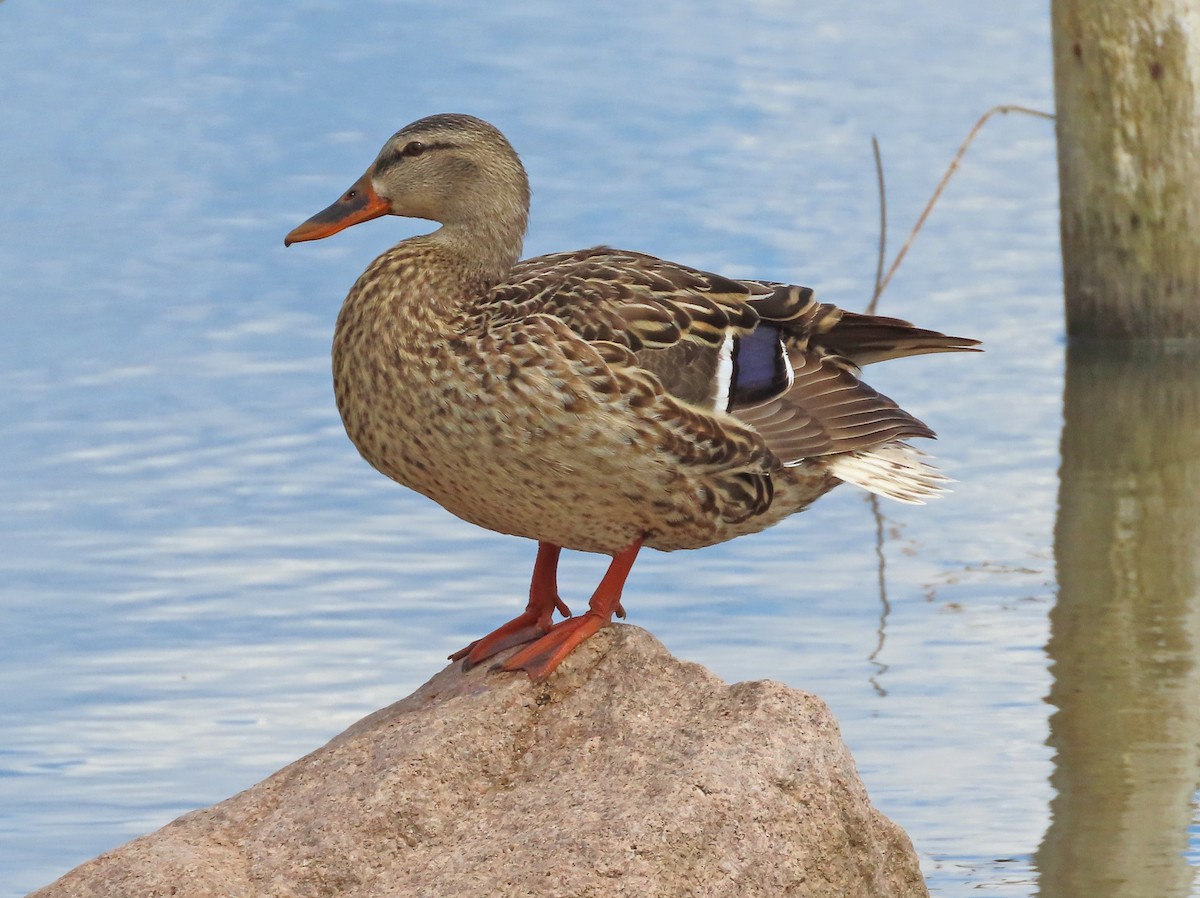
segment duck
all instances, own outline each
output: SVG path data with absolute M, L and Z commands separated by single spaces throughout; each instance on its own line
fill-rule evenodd
M 341 197 L 287 234 L 284 245 L 317 240 L 386 214 L 428 220 L 441 227 L 398 243 L 373 261 L 350 289 L 337 318 L 332 353 L 334 395 L 348 437 L 369 465 L 469 523 L 538 543 L 527 606 L 521 614 L 450 656 L 468 668 L 518 646 L 497 668 L 544 681 L 575 648 L 625 612 L 621 595 L 640 549 L 694 550 L 758 532 L 800 511 L 843 482 L 904 503 L 921 503 L 942 493 L 948 481 L 909 439 L 935 437 L 932 429 L 860 379 L 863 365 L 919 354 L 974 350 L 979 342 L 917 327 L 904 320 L 850 311 L 817 300 L 812 289 L 787 283 L 722 276 L 639 252 L 601 246 L 520 260 L 530 212 L 530 182 L 518 155 L 496 126 L 467 114 L 435 114 L 407 125 L 389 138 L 367 170 Z M 612 559 L 582 614 L 572 615 L 556 584 L 562 549 L 605 554 Z

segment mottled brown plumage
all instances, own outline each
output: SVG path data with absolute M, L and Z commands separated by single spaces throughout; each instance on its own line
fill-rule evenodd
M 518 157 L 495 127 L 469 116 L 439 115 L 418 121 L 392 136 L 366 174 L 339 201 L 292 232 L 287 242 L 325 237 L 349 225 L 388 213 L 440 221 L 440 230 L 401 242 L 375 260 L 350 291 L 338 319 L 333 352 L 335 395 L 348 434 L 365 459 L 385 475 L 430 497 L 457 516 L 492 530 L 535 539 L 541 544 L 527 613 L 459 654 L 471 663 L 548 631 L 554 608 L 564 609 L 553 582 L 559 547 L 606 553 L 616 559 L 585 616 L 563 622 L 507 663 L 543 677 L 579 642 L 619 611 L 622 582 L 641 544 L 664 550 L 702 547 L 763 529 L 802 509 L 844 479 L 907 502 L 937 494 L 941 479 L 904 440 L 934 435 L 930 429 L 858 379 L 861 364 L 902 356 L 967 349 L 976 342 L 818 303 L 808 288 L 761 281 L 729 279 L 634 252 L 597 248 L 518 261 L 528 215 L 529 187 Z

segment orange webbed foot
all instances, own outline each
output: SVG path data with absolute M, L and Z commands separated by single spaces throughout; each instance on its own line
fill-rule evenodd
M 505 650 L 537 639 L 550 632 L 555 609 L 569 619 L 571 611 L 558 595 L 556 577 L 557 565 L 561 548 L 545 542 L 539 544 L 530 591 L 529 604 L 520 615 L 480 639 L 473 642 L 449 656 L 449 660 L 462 660 L 464 670 L 469 670 L 483 661 Z
M 622 618 L 626 615 L 620 601 L 624 584 L 643 542 L 641 538 L 615 556 L 589 603 L 589 610 L 580 616 L 561 621 L 535 642 L 524 647 L 493 669 L 509 671 L 525 670 L 534 682 L 544 681 L 575 648 L 602 628 L 610 624 L 614 615 Z
M 463 670 L 469 670 L 483 661 L 507 649 L 533 641 L 547 634 L 553 627 L 549 624 L 539 623 L 538 616 L 523 613 L 480 639 L 476 640 L 449 656 L 449 660 L 462 660 Z
M 524 670 L 535 683 L 546 679 L 575 648 L 602 628 L 610 625 L 612 619 L 590 611 L 582 615 L 559 622 L 551 630 L 536 641 L 526 646 L 501 663 L 495 665 L 493 669 L 511 672 Z

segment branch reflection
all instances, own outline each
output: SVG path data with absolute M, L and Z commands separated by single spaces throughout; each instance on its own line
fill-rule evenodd
M 876 672 L 869 677 L 869 681 L 879 697 L 885 697 L 889 691 L 878 682 L 890 667 L 885 663 L 877 660 L 885 645 L 887 620 L 891 610 L 887 592 L 886 569 L 886 557 L 884 551 L 884 519 L 879 507 L 878 495 L 870 494 L 869 499 L 876 526 L 875 550 L 877 561 L 877 571 L 879 594 L 881 608 L 879 622 L 877 628 L 877 644 L 867 659 L 876 668 Z

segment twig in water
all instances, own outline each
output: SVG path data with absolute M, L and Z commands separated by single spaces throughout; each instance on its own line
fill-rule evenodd
M 1015 112 L 1052 120 L 1053 114 L 1016 105 L 999 105 L 990 109 L 979 118 L 962 143 L 906 240 L 886 274 L 882 274 L 886 250 L 886 230 L 887 212 L 884 174 L 878 140 L 872 135 L 872 144 L 876 169 L 880 202 L 880 237 L 874 293 L 866 309 L 866 314 L 875 314 L 881 295 L 902 261 L 960 163 L 970 145 L 985 124 L 994 114 Z M 877 680 L 889 669 L 886 664 L 877 660 L 885 645 L 887 620 L 890 613 L 890 603 L 887 595 L 884 544 L 884 519 L 876 496 L 872 493 L 870 500 L 876 527 L 876 548 L 881 614 L 877 631 L 878 643 L 867 659 L 877 667 L 877 673 L 868 679 L 881 697 L 888 693 Z

